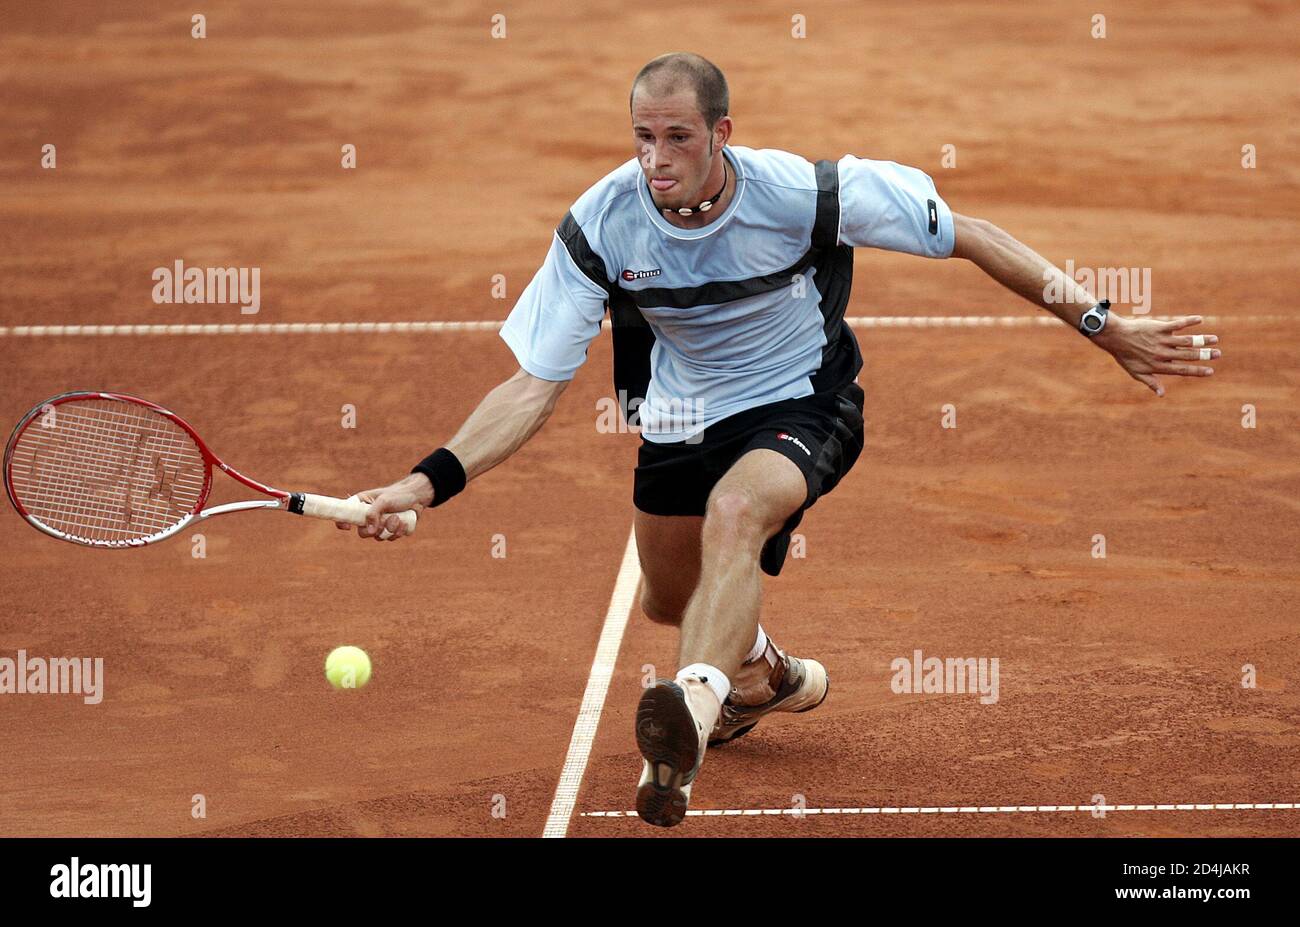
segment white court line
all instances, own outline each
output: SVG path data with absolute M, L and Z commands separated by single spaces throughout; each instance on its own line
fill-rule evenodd
M 1177 803 L 1179 804 L 1061 805 L 947 806 L 919 807 L 772 808 L 766 809 L 690 810 L 686 812 L 687 816 L 708 817 L 735 816 L 788 816 L 797 817 L 817 815 L 910 814 L 1009 814 L 1032 813 L 1090 813 L 1099 812 L 1242 810 L 1300 810 L 1300 803 Z M 620 818 L 638 818 L 636 811 L 593 811 L 581 813 L 581 817 Z
M 0 337 L 99 336 L 133 336 L 257 334 L 360 334 L 383 333 L 427 333 L 477 331 L 497 331 L 503 323 L 499 321 L 418 321 L 414 322 L 311 322 L 277 323 L 84 325 L 44 325 L 0 327 Z
M 396 322 L 333 322 L 89 325 L 36 325 L 0 326 L 0 337 L 117 336 L 291 334 L 338 334 L 437 333 L 476 331 L 495 332 L 503 325 L 502 321 L 402 321 Z M 854 328 L 976 328 L 999 327 L 1049 327 L 1065 324 L 1051 315 L 1018 316 L 947 315 L 943 316 L 847 316 L 846 321 Z M 1212 325 L 1227 322 L 1259 324 L 1300 323 L 1300 314 L 1292 315 L 1203 316 L 1204 323 Z M 1157 320 L 1168 320 L 1171 316 L 1147 316 Z M 608 328 L 610 323 L 607 319 L 602 326 Z
M 553 801 L 542 833 L 542 837 L 565 837 L 573 813 L 626 626 L 632 611 L 640 575 L 634 528 L 630 533 L 597 646 L 596 652 Z

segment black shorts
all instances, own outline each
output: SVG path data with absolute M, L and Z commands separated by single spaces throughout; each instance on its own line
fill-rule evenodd
M 769 575 L 778 575 L 784 562 L 792 531 L 797 527 L 805 510 L 834 488 L 857 460 L 864 446 L 863 391 L 855 381 L 840 389 L 776 402 L 740 412 L 708 427 L 699 443 L 676 442 L 663 444 L 642 440 L 634 480 L 634 505 L 643 513 L 668 516 L 703 515 L 712 488 L 742 455 L 759 447 L 774 450 L 793 461 L 804 475 L 808 489 L 805 501 L 763 548 L 761 566 Z

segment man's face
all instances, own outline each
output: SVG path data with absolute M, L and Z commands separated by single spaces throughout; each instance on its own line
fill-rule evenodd
M 698 107 L 694 92 L 687 88 L 667 94 L 655 94 L 653 90 L 638 88 L 633 97 L 632 111 L 635 151 L 656 205 L 661 210 L 694 205 L 717 190 L 702 190 L 712 163 L 709 143 L 713 140 L 715 152 L 719 146 L 715 134 L 728 120 L 724 117 L 711 133 Z

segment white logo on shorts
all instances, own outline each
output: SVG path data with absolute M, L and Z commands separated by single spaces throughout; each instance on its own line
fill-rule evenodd
M 796 437 L 786 432 L 780 432 L 777 436 L 778 439 L 788 441 L 792 443 L 803 451 L 806 455 L 811 457 L 811 453 L 807 446 Z

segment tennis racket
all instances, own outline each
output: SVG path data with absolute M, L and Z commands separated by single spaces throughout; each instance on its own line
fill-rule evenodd
M 361 501 L 279 490 L 247 477 L 217 458 L 190 425 L 169 410 L 137 397 L 106 392 L 78 391 L 55 396 L 30 410 L 17 425 L 6 446 L 3 463 L 5 489 L 14 507 L 30 525 L 55 538 L 93 547 L 110 548 L 140 547 L 169 538 L 190 523 L 221 514 L 258 509 L 276 509 L 327 520 L 364 526 L 369 505 Z M 269 498 L 204 507 L 212 487 L 214 468 Z M 416 513 L 408 510 L 399 515 L 409 532 L 415 529 Z

